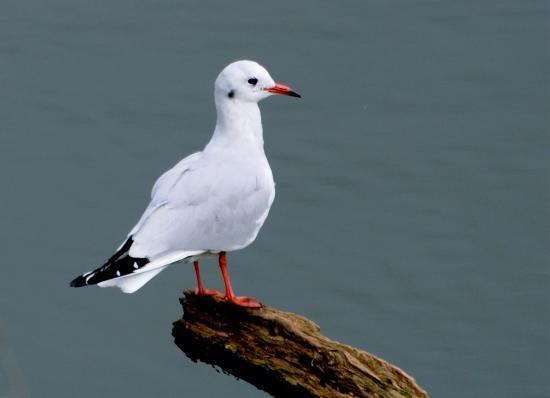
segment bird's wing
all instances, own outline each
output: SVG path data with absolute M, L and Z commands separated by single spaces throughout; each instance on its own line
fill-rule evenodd
M 189 171 L 196 162 L 200 160 L 202 156 L 202 152 L 197 152 L 188 156 L 179 162 L 173 167 L 165 172 L 158 178 L 153 187 L 151 193 L 151 201 L 138 222 L 129 233 L 128 236 L 129 237 L 137 233 L 152 214 L 168 202 L 168 196 L 170 191 L 182 176 Z
M 201 155 L 200 161 L 196 161 L 181 168 L 173 175 L 163 176 L 155 186 L 153 203 L 146 212 L 146 216 L 133 231 L 132 235 L 134 242 L 130 250 L 131 257 L 146 257 L 152 260 L 159 256 L 175 251 L 209 251 L 234 250 L 244 247 L 253 241 L 264 220 L 273 199 L 272 178 L 258 178 L 256 172 L 249 172 L 248 166 L 234 166 L 220 159 Z
M 187 260 L 204 252 L 200 250 L 170 250 L 169 246 L 163 245 L 162 240 L 145 246 L 134 240 L 133 235 L 139 235 L 146 225 L 158 224 L 159 229 L 163 227 L 162 218 L 164 213 L 163 209 L 170 203 L 169 194 L 173 187 L 202 155 L 198 152 L 185 158 L 161 176 L 154 185 L 151 196 L 151 202 L 136 225 L 130 232 L 126 239 L 111 258 L 103 265 L 76 278 L 71 282 L 71 286 L 77 287 L 96 284 L 102 287 L 115 286 L 128 293 L 134 292 L 146 283 L 170 264 L 182 260 Z
M 186 173 L 203 158 L 203 152 L 197 152 L 188 156 L 179 162 L 171 169 L 162 174 L 157 180 L 154 185 L 151 194 L 151 199 L 152 203 L 161 202 L 165 202 L 168 198 L 170 191 L 181 178 Z

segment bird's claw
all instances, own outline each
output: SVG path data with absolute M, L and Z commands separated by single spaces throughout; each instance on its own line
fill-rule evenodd
M 238 306 L 248 308 L 259 308 L 263 307 L 263 304 L 256 300 L 250 297 L 242 296 L 237 296 L 230 298 L 226 297 L 227 300 L 231 303 Z

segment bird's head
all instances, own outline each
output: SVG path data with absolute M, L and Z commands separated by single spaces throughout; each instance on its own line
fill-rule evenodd
M 226 66 L 218 76 L 215 82 L 215 93 L 216 99 L 224 99 L 234 101 L 252 102 L 256 103 L 270 95 L 277 94 L 295 97 L 301 97 L 290 88 L 273 80 L 265 68 L 253 61 L 241 60 L 232 63 Z

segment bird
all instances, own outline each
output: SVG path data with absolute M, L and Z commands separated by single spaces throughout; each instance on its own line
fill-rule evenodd
M 286 85 L 274 81 L 267 70 L 255 61 L 241 60 L 227 65 L 215 79 L 214 94 L 217 121 L 211 139 L 203 149 L 186 157 L 159 177 L 152 189 L 150 202 L 139 220 L 115 252 L 102 266 L 78 276 L 69 284 L 73 287 L 96 285 L 103 287 L 117 287 L 126 293 L 133 293 L 170 265 L 177 263 L 193 263 L 197 284 L 196 293 L 200 295 L 220 295 L 234 305 L 250 308 L 260 308 L 262 304 L 251 297 L 235 295 L 230 282 L 227 263 L 227 253 L 246 248 L 255 240 L 267 217 L 275 196 L 275 185 L 272 172 L 264 150 L 263 132 L 259 102 L 274 94 L 300 98 L 301 96 Z M 200 260 L 216 255 L 225 287 L 225 293 L 203 288 L 200 271 Z

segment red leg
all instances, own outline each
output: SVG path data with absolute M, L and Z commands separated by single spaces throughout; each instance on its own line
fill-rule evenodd
M 199 265 L 199 261 L 194 261 L 193 263 L 196 275 L 197 283 L 197 288 L 195 292 L 199 295 L 223 295 L 219 292 L 214 290 L 204 289 L 201 278 Z
M 232 289 L 227 269 L 227 265 L 226 252 L 220 252 L 219 257 L 219 264 L 222 275 L 226 289 L 226 299 L 232 303 L 239 306 L 253 308 L 261 308 L 263 304 L 249 297 L 241 296 L 235 296 Z

